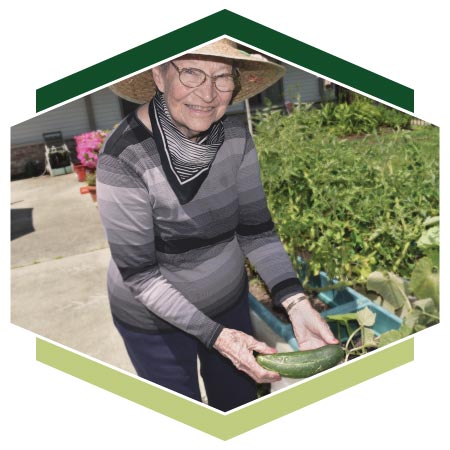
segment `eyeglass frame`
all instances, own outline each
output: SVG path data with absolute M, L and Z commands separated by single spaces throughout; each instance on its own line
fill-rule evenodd
M 193 89 L 197 88 L 204 84 L 207 78 L 212 78 L 214 86 L 218 91 L 223 93 L 234 92 L 239 88 L 239 72 L 237 68 L 231 69 L 236 73 L 224 74 L 215 76 L 211 76 L 206 73 L 202 70 L 198 68 L 191 68 L 193 67 L 185 68 L 179 68 L 173 61 L 169 61 L 174 67 L 178 73 L 180 83 L 184 86 Z M 191 86 L 187 86 L 181 79 L 181 74 L 188 70 L 195 70 L 203 73 L 204 77 L 203 81 L 198 85 L 193 87 Z M 226 76 L 233 78 L 234 85 L 233 89 L 228 91 L 224 91 L 218 88 L 216 84 L 216 79 Z

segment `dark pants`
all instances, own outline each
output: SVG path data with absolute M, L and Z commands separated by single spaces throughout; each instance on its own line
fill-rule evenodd
M 149 334 L 132 330 L 115 321 L 114 322 L 122 337 L 131 360 L 139 376 L 153 382 L 196 400 L 201 401 L 198 379 L 197 364 L 197 355 L 200 360 L 201 373 L 205 387 L 209 405 L 222 411 L 226 411 L 247 403 L 257 398 L 255 382 L 245 374 L 234 367 L 230 360 L 222 356 L 215 349 L 209 350 L 195 338 L 181 331 L 170 332 L 158 334 Z M 228 311 L 218 316 L 214 319 L 228 328 L 234 328 L 251 335 L 253 331 L 250 320 L 248 300 L 246 299 Z

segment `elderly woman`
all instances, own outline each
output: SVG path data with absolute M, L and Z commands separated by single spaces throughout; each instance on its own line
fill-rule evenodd
M 239 121 L 223 118 L 228 106 L 257 94 L 279 79 L 285 71 L 282 67 L 263 58 L 240 51 L 232 41 L 223 39 L 112 86 L 117 95 L 143 105 L 124 119 L 109 137 L 100 154 L 97 171 L 98 207 L 112 255 L 107 280 L 112 316 L 138 375 L 201 402 L 198 380 L 197 358 L 210 406 L 226 411 L 256 399 L 256 383 L 269 383 L 280 379 L 278 374 L 265 370 L 257 364 L 253 352 L 273 354 L 276 350 L 253 338 L 248 305 L 248 282 L 245 269 L 245 256 L 252 263 L 271 291 L 273 302 L 287 308 L 300 348 L 309 349 L 337 342 L 326 324 L 308 302 L 287 255 L 275 231 L 262 189 L 256 152 L 249 132 Z

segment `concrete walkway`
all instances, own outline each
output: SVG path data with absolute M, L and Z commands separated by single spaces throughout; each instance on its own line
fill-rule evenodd
M 103 232 L 97 209 L 89 194 L 81 195 L 78 189 L 85 184 L 77 181 L 75 173 L 55 177 L 45 176 L 11 182 L 11 189 L 11 320 L 14 324 L 92 357 L 134 374 L 135 370 L 130 362 L 121 338 L 112 322 L 106 290 L 106 273 L 110 256 L 108 245 Z M 251 316 L 255 331 L 255 337 L 282 351 L 292 351 L 291 347 L 277 335 L 252 311 Z M 285 387 L 297 380 L 284 379 L 272 385 L 272 391 Z M 203 383 L 199 375 L 200 387 L 203 401 L 207 402 Z
M 135 373 L 126 353 L 123 343 L 112 323 L 106 291 L 106 272 L 110 255 L 97 210 L 89 195 L 80 195 L 79 188 L 85 184 L 78 182 L 75 173 L 53 177 L 44 176 L 11 182 L 11 320 L 14 324 L 131 373 Z

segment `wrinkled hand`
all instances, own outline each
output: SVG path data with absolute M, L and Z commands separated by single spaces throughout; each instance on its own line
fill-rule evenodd
M 276 349 L 270 347 L 264 343 L 256 340 L 251 336 L 235 329 L 224 328 L 219 335 L 213 347 L 217 350 L 224 356 L 231 360 L 235 367 L 249 375 L 252 379 L 258 383 L 270 383 L 282 379 L 278 373 L 265 370 L 257 363 L 252 351 L 264 354 L 269 354 L 276 353 Z
M 298 303 L 291 308 L 288 313 L 294 332 L 300 350 L 309 350 L 321 347 L 327 344 L 337 344 L 339 342 L 334 336 L 327 323 L 312 306 L 308 299 Z

